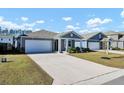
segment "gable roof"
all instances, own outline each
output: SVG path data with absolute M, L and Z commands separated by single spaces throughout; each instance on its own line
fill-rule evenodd
M 34 38 L 40 38 L 53 39 L 58 33 L 53 32 L 45 30 L 39 30 L 41 31 L 37 31 L 35 32 L 29 33 L 27 37 Z
M 101 32 L 92 32 L 94 33 L 90 33 L 84 34 L 82 35 L 83 39 L 87 40 L 100 33 L 104 34 Z
M 31 38 L 41 38 L 48 39 L 61 38 L 61 37 L 66 35 L 70 33 L 72 33 L 76 35 L 80 38 L 81 38 L 81 36 L 75 32 L 73 31 L 64 32 L 60 33 L 57 33 L 45 30 L 42 30 L 34 32 L 28 34 L 26 37 Z
M 72 33 L 76 35 L 80 38 L 82 38 L 82 36 L 77 33 L 73 31 L 66 31 L 68 32 L 63 32 L 58 34 L 56 37 L 62 37 L 70 33 Z
M 108 36 L 109 35 L 115 35 L 124 34 L 124 31 L 119 32 L 113 31 L 106 31 L 108 32 L 103 32 L 104 34 Z

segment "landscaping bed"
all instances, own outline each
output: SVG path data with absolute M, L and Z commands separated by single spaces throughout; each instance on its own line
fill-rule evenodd
M 122 68 L 123 70 L 124 66 L 124 55 L 116 54 L 109 53 L 109 55 L 108 55 L 104 52 L 89 52 L 87 53 L 71 53 L 70 55 L 83 59 L 85 59 L 93 62 L 107 66 L 119 68 Z
M 112 48 L 112 50 L 123 51 L 124 51 L 124 49 L 118 48 Z
M 49 75 L 34 62 L 27 56 L 23 54 L 18 54 L 16 55 L 0 55 L 0 58 L 4 57 L 3 56 L 7 58 L 7 62 L 1 63 L 0 61 L 0 84 L 3 85 L 32 85 L 47 84 L 52 84 L 53 80 Z

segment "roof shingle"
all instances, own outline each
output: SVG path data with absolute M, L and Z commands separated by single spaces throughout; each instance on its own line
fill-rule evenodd
M 33 32 L 27 35 L 29 36 L 26 37 L 35 38 L 41 38 L 52 39 L 59 33 L 52 32 L 45 30 L 39 30 L 41 31 Z

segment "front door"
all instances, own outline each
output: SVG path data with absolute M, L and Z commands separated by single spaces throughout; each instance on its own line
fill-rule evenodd
M 55 40 L 55 45 L 54 43 L 55 47 L 54 45 L 55 48 L 55 51 L 58 51 L 58 40 Z

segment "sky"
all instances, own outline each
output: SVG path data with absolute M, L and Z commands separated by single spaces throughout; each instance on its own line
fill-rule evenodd
M 124 9 L 120 8 L 0 8 L 0 26 L 4 28 L 13 29 L 21 29 L 28 30 L 37 31 L 41 29 L 45 29 L 51 31 L 57 32 L 61 32 L 73 30 L 79 33 L 95 32 L 100 31 L 111 31 L 109 30 L 116 31 L 124 31 Z

